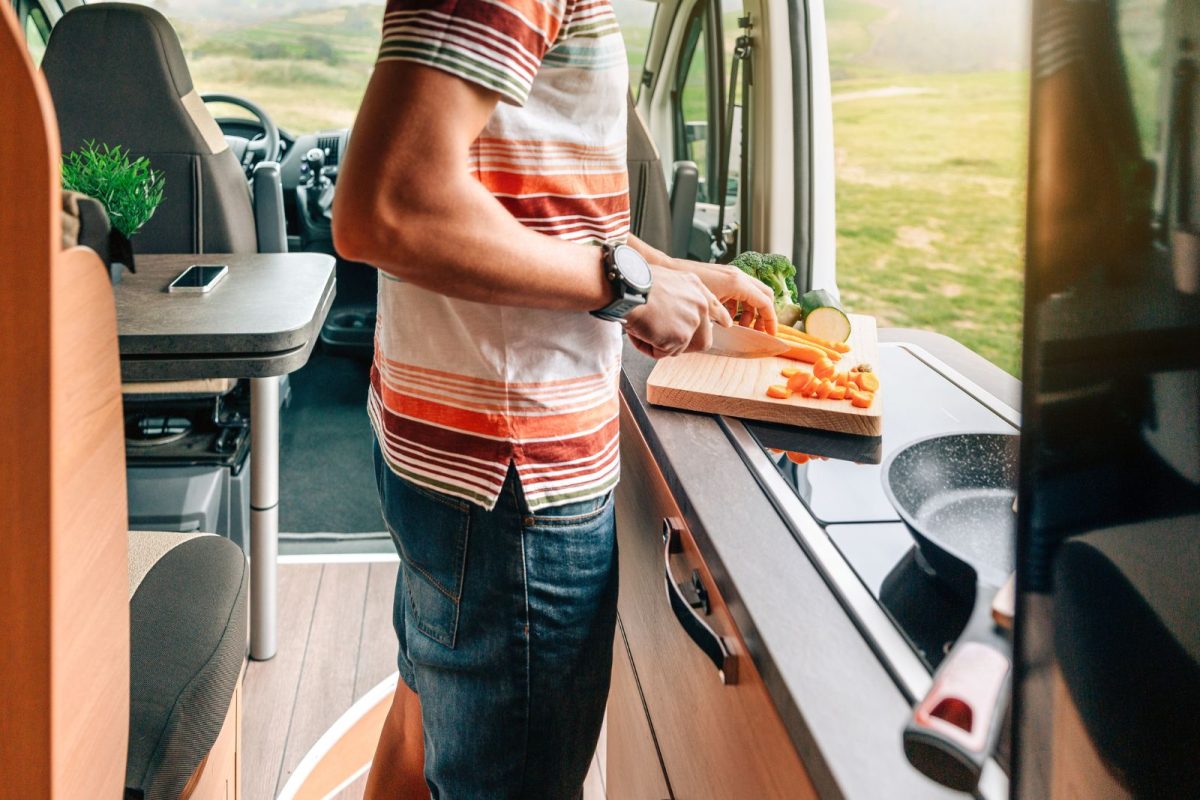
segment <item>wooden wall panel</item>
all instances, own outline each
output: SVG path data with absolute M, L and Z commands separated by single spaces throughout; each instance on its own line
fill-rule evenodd
M 31 69 L 10 3 L 0 3 L 0 74 L 4 87 L 0 94 L 0 158 L 7 167 L 0 169 L 0 247 L 5 263 L 0 272 L 0 608 L 6 620 L 0 635 L 0 764 L 0 798 L 48 797 L 51 781 L 50 742 L 50 595 L 47 589 L 50 569 L 49 392 L 49 327 L 50 301 L 47 280 L 53 257 L 53 207 L 60 202 L 58 188 L 50 179 L 54 156 L 43 110 L 44 88 L 27 78 Z
M 121 796 L 128 734 L 129 650 L 125 482 L 115 311 L 103 266 L 92 252 L 79 248 L 61 253 L 59 138 L 48 90 L 30 61 L 10 3 L 0 3 L 0 121 L 0 251 L 5 259 L 0 274 L 0 611 L 5 621 L 0 630 L 0 797 L 73 799 Z

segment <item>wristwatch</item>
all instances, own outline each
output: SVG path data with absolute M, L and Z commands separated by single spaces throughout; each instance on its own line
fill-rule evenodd
M 628 245 L 605 243 L 602 247 L 603 252 L 602 261 L 605 278 L 613 286 L 615 299 L 608 305 L 591 313 L 602 320 L 622 322 L 632 310 L 646 303 L 652 284 L 652 274 L 648 263 L 640 253 Z

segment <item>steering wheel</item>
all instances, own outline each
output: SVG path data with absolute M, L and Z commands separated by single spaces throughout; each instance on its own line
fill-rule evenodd
M 262 138 L 253 140 L 247 144 L 244 153 L 240 154 L 241 163 L 248 177 L 257 163 L 266 160 L 277 160 L 279 152 L 280 138 L 278 129 L 265 110 L 255 103 L 239 96 L 215 93 L 213 94 L 202 94 L 201 99 L 206 103 L 223 103 L 239 107 L 251 113 L 263 129 Z

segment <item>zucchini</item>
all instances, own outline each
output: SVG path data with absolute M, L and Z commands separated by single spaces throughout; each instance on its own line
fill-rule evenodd
M 832 294 L 822 289 L 805 293 L 800 299 L 802 314 L 803 330 L 815 336 L 834 342 L 844 342 L 849 338 L 851 331 L 851 324 L 847 314 Z

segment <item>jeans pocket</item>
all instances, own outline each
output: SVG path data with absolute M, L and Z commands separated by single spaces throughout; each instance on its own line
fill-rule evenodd
M 599 518 L 611 507 L 615 493 L 611 490 L 605 495 L 587 500 L 558 506 L 532 513 L 524 519 L 526 527 L 535 528 L 570 527 L 582 526 Z
M 465 571 L 471 512 L 469 504 L 451 497 L 427 490 L 394 476 L 385 476 L 385 515 L 400 551 L 406 593 L 417 629 L 431 639 L 451 649 L 455 647 Z

